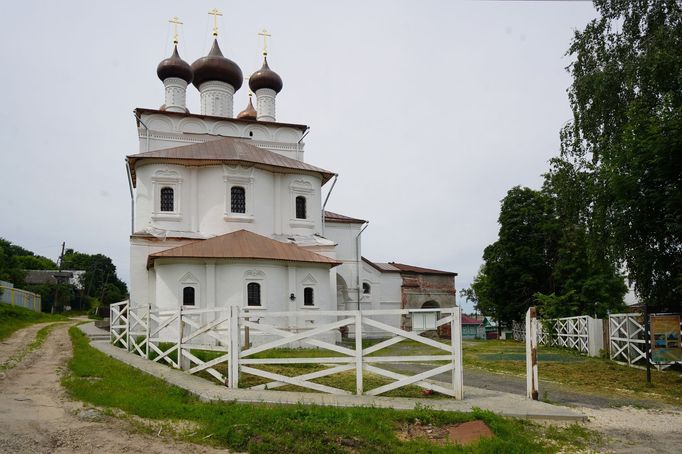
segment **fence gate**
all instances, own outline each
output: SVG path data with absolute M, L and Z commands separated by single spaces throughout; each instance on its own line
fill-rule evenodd
M 439 308 L 434 328 L 448 324 L 452 338 L 450 344 L 422 336 L 420 331 L 407 331 L 378 320 L 387 316 L 404 316 L 420 312 L 434 313 L 434 309 L 406 310 L 256 312 L 243 309 L 236 306 L 208 309 L 183 308 L 161 311 L 145 307 L 130 308 L 127 302 L 111 305 L 111 342 L 129 351 L 157 362 L 163 361 L 175 368 L 181 368 L 192 374 L 205 371 L 222 383 L 232 388 L 239 388 L 240 374 L 244 373 L 264 378 L 271 381 L 250 388 L 263 390 L 292 385 L 332 394 L 351 394 L 350 391 L 314 382 L 315 379 L 355 370 L 355 394 L 379 395 L 404 386 L 413 385 L 457 398 L 463 399 L 462 345 L 461 340 L 461 308 Z M 275 354 L 270 357 L 254 357 L 258 354 L 280 348 L 304 345 L 335 353 L 336 356 L 308 358 Z M 421 355 L 379 356 L 380 351 L 406 340 L 436 349 L 441 354 Z M 325 369 L 293 376 L 289 376 L 255 367 L 261 365 L 273 365 L 316 364 L 326 365 Z M 398 373 L 385 368 L 392 363 L 411 363 L 429 363 L 431 369 L 412 375 Z M 387 339 L 364 348 L 362 334 L 365 326 L 385 333 Z M 367 390 L 363 379 L 368 372 L 392 380 L 390 383 Z M 337 344 L 334 340 L 344 328 L 351 328 L 355 336 L 353 347 Z M 449 372 L 448 386 L 428 379 Z M 291 320 L 304 319 L 309 325 L 292 329 Z M 261 339 L 257 345 L 250 345 L 250 339 Z

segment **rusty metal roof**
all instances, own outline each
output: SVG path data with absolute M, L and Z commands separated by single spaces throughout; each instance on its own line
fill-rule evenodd
M 142 108 L 139 107 L 134 110 L 138 125 L 139 128 L 140 116 L 142 114 L 159 114 L 194 118 L 209 119 L 243 124 L 250 123 L 254 123 L 279 127 L 290 127 L 304 132 L 310 128 L 306 125 L 291 123 L 249 120 L 208 115 L 200 114 L 195 114 L 180 112 L 161 111 L 156 109 Z
M 329 211 L 325 210 L 324 212 L 325 222 L 349 223 L 353 224 L 355 223 L 359 224 L 363 224 L 368 222 L 364 220 L 343 215 Z
M 133 186 L 136 186 L 136 166 L 145 161 L 153 162 L 158 161 L 183 165 L 194 166 L 218 165 L 231 162 L 236 163 L 247 163 L 269 170 L 283 171 L 287 173 L 295 172 L 316 174 L 322 177 L 322 185 L 335 175 L 333 172 L 263 149 L 239 139 L 226 137 L 216 140 L 145 152 L 127 156 L 131 171 Z
M 383 263 L 373 262 L 368 259 L 364 257 L 360 258 L 368 264 L 377 270 L 381 272 L 397 272 L 401 271 L 399 269 L 392 266 L 387 263 Z
M 294 244 L 281 242 L 244 230 L 239 231 L 204 240 L 198 240 L 188 244 L 148 255 L 147 268 L 152 267 L 156 259 L 163 258 L 195 258 L 218 259 L 257 259 L 293 262 L 319 263 L 334 266 L 341 264 L 339 261 L 307 250 Z
M 389 262 L 388 264 L 399 269 L 402 272 L 406 272 L 420 274 L 429 274 L 448 275 L 457 276 L 457 273 L 446 271 L 432 269 L 403 264 L 394 262 Z
M 377 262 L 373 262 L 362 256 L 362 260 L 381 272 L 401 272 L 419 274 L 448 275 L 453 276 L 457 276 L 457 273 L 426 268 L 392 262 L 385 263 Z

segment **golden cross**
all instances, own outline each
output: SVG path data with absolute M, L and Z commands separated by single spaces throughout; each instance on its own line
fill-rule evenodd
M 212 9 L 214 10 L 209 11 L 208 15 L 213 15 L 214 20 L 213 31 L 213 36 L 216 37 L 218 36 L 217 20 L 217 16 L 222 16 L 222 13 L 216 8 Z
M 263 29 L 262 31 L 258 33 L 258 35 L 263 37 L 263 55 L 267 55 L 267 38 L 272 36 L 268 33 L 266 29 Z
M 170 20 L 168 22 L 173 24 L 174 28 L 173 41 L 173 43 L 177 45 L 178 43 L 178 25 L 183 25 L 183 21 L 182 23 L 177 16 L 175 16 Z

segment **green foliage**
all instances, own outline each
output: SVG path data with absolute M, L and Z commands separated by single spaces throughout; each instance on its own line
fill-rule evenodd
M 552 452 L 562 445 L 582 445 L 581 434 L 574 436 L 561 429 L 546 437 L 546 428 L 526 421 L 503 418 L 486 411 L 476 410 L 470 413 L 444 412 L 421 408 L 409 411 L 365 407 L 355 408 L 325 407 L 302 405 L 269 405 L 230 403 L 203 403 L 185 391 L 121 363 L 90 347 L 84 335 L 76 328 L 71 328 L 70 333 L 74 348 L 74 355 L 68 366 L 72 373 L 61 382 L 74 397 L 95 405 L 116 408 L 139 417 L 156 420 L 186 420 L 196 423 L 191 434 L 184 434 L 183 438 L 193 442 L 210 443 L 233 450 L 255 453 L 318 453 L 339 452 L 378 453 L 443 453 L 462 452 L 485 453 L 521 453 Z M 440 445 L 426 439 L 402 440 L 395 436 L 402 426 L 418 422 L 442 426 L 474 420 L 482 420 L 495 432 L 495 437 L 466 447 L 449 444 Z
M 85 274 L 81 278 L 81 284 L 84 288 L 85 295 L 98 298 L 102 304 L 107 305 L 124 300 L 127 296 L 127 287 L 125 283 L 119 279 L 116 273 L 116 268 L 111 259 L 103 254 L 94 254 L 92 255 L 78 252 L 71 249 L 67 249 L 63 257 L 62 268 L 69 269 L 84 270 Z
M 40 270 L 49 269 L 56 269 L 56 264 L 48 258 L 36 255 L 32 252 L 27 250 L 0 237 L 0 280 L 11 282 L 18 288 L 23 288 L 27 269 L 36 269 Z
M 625 267 L 639 297 L 657 310 L 681 310 L 682 301 L 682 108 L 682 60 L 682 6 L 678 0 L 652 0 L 637 2 L 619 2 L 596 0 L 595 5 L 600 16 L 589 23 L 583 31 L 576 32 L 568 53 L 576 59 L 568 68 L 574 80 L 569 93 L 574 118 L 562 132 L 562 150 L 560 158 L 554 160 L 551 174 L 558 197 L 586 229 L 591 248 Z
M 504 323 L 519 319 L 534 302 L 534 295 L 539 292 L 548 292 L 553 288 L 551 279 L 552 275 L 551 262 L 555 247 L 553 241 L 554 219 L 549 208 L 549 199 L 542 193 L 526 188 L 515 187 L 511 189 L 503 200 L 498 221 L 500 225 L 499 239 L 484 250 L 484 264 L 471 286 L 477 301 L 478 309 Z
M 591 249 L 586 237 L 586 231 L 578 222 L 575 210 L 557 197 L 552 190 L 554 186 L 563 182 L 549 178 L 542 191 L 516 187 L 512 188 L 503 199 L 499 219 L 499 239 L 484 250 L 484 263 L 470 289 L 465 290 L 467 298 L 472 293 L 478 309 L 504 323 L 522 319 L 529 306 L 539 305 L 543 317 L 557 317 L 593 314 L 603 317 L 608 311 L 620 309 L 623 305 L 623 297 L 627 290 L 622 277 L 608 260 Z
M 60 315 L 53 315 L 36 312 L 23 308 L 0 303 L 0 340 L 7 338 L 14 332 L 19 329 L 35 323 L 59 321 L 68 320 Z

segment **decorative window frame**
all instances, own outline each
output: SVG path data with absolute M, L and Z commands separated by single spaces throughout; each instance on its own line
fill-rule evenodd
M 223 165 L 224 173 L 223 179 L 225 183 L 225 199 L 224 220 L 230 222 L 254 222 L 254 187 L 255 179 L 253 175 L 254 167 L 232 166 Z M 233 213 L 231 210 L 231 188 L 237 186 L 244 188 L 245 194 L 245 213 Z
M 266 281 L 266 276 L 264 272 L 260 270 L 248 270 L 244 273 L 243 286 L 243 308 L 250 310 L 266 310 L 267 296 L 267 291 L 265 283 Z M 248 285 L 251 283 L 256 283 L 260 285 L 260 306 L 252 306 L 248 305 Z
M 200 287 L 198 279 L 190 272 L 188 272 L 180 278 L 178 284 L 178 306 L 186 307 L 191 308 L 197 308 L 201 307 L 201 298 Z M 183 304 L 184 298 L 183 291 L 185 287 L 190 287 L 194 288 L 194 298 L 195 304 L 186 306 Z
M 182 179 L 180 175 L 177 171 L 166 169 L 156 171 L 152 177 L 153 205 L 152 220 L 165 221 L 182 221 L 181 201 Z M 165 187 L 173 188 L 173 211 L 161 211 L 161 189 Z
M 290 199 L 290 211 L 289 227 L 307 228 L 311 229 L 315 227 L 315 223 L 312 219 L 315 217 L 311 215 L 311 206 L 310 202 L 315 192 L 312 182 L 304 179 L 296 179 L 289 185 Z M 302 219 L 296 218 L 296 198 L 299 196 L 303 196 L 306 200 L 306 219 Z
M 303 310 L 320 310 L 319 300 L 318 283 L 316 279 L 309 272 L 299 284 L 299 294 L 301 295 L 299 307 Z M 305 305 L 305 288 L 312 288 L 313 292 L 313 305 Z

